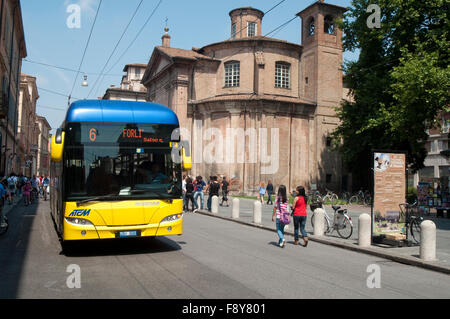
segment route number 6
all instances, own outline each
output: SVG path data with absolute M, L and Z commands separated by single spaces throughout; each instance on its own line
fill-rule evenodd
M 93 129 L 90 129 L 89 133 L 89 137 L 90 141 L 94 142 L 96 140 L 97 134 L 97 130 L 95 128 L 91 128 Z

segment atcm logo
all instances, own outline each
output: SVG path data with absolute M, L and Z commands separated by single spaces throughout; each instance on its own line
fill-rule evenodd
M 380 19 L 381 21 L 381 10 L 379 6 L 375 4 L 371 4 L 367 7 L 366 12 L 369 13 L 373 13 L 371 14 L 370 14 L 366 21 L 367 25 L 367 27 L 372 29 L 375 28 L 380 28 L 381 26 Z
M 71 14 L 67 17 L 66 24 L 69 29 L 71 29 L 75 28 L 80 29 L 81 27 L 81 8 L 79 5 L 75 4 L 71 4 L 67 7 L 66 12 Z

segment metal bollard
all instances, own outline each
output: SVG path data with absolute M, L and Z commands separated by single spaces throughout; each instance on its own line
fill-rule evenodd
M 216 214 L 218 213 L 219 203 L 219 197 L 214 195 L 211 200 L 211 213 Z
M 253 222 L 256 224 L 261 224 L 262 222 L 262 206 L 260 201 L 255 201 L 253 207 Z
M 239 198 L 234 198 L 232 202 L 232 218 L 235 219 L 239 219 L 240 209 L 240 202 Z
M 371 244 L 371 216 L 366 213 L 364 213 L 359 216 L 358 221 L 358 245 L 361 247 L 369 247 Z
M 323 236 L 324 234 L 325 229 L 324 228 L 325 218 L 325 214 L 323 209 L 321 208 L 317 208 L 314 212 L 314 235 L 317 236 Z
M 424 220 L 420 226 L 421 230 L 420 251 L 420 258 L 426 261 L 436 261 L 436 227 L 435 223 L 429 220 Z

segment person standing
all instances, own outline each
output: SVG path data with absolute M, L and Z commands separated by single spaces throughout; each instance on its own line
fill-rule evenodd
M 182 184 L 182 196 L 183 204 L 183 208 L 186 207 L 186 195 L 185 197 L 186 191 L 186 179 L 187 179 L 186 175 L 183 175 Z
M 4 176 L 0 182 L 0 227 L 5 228 L 3 227 L 7 227 L 7 225 L 5 217 L 3 213 L 3 209 L 5 200 L 5 197 L 7 193 L 6 189 L 3 185 L 3 180 L 4 182 L 5 178 Z
M 195 182 L 194 180 L 195 191 L 194 196 L 194 200 L 196 204 L 197 210 L 198 208 L 198 203 L 197 205 L 198 199 L 199 195 L 200 196 L 201 202 L 201 208 L 203 211 L 204 203 L 204 190 L 206 186 L 206 184 L 203 180 L 202 176 L 197 176 Z
M 285 244 L 284 231 L 285 224 L 284 224 L 280 221 L 281 211 L 284 210 L 282 211 L 288 210 L 288 200 L 286 191 L 286 187 L 284 185 L 280 185 L 278 191 L 277 197 L 275 201 L 275 205 L 273 209 L 272 220 L 276 222 L 276 227 L 277 233 L 279 237 L 279 246 L 283 248 L 284 248 Z M 275 218 L 276 215 L 276 220 Z
M 228 188 L 229 184 L 224 175 L 222 182 L 221 183 L 222 195 L 222 199 L 221 206 L 223 206 L 223 203 L 226 202 L 227 202 L 227 207 L 229 207 L 228 199 L 227 194 L 228 196 Z
M 220 185 L 218 181 L 217 180 L 217 176 L 212 176 L 212 179 L 209 185 L 208 186 L 209 195 L 207 204 L 208 206 L 208 211 L 211 211 L 212 201 L 212 197 L 215 196 L 219 196 Z
M 273 205 L 272 199 L 272 195 L 274 192 L 274 188 L 272 183 L 271 180 L 269 180 L 266 188 L 267 193 L 268 197 L 267 204 Z
M 185 196 L 185 204 L 184 209 L 186 212 L 189 211 L 189 202 L 190 200 L 192 204 L 191 208 L 193 209 L 190 211 L 195 211 L 198 207 L 197 208 L 197 204 L 194 199 L 194 187 L 192 179 L 189 177 L 187 177 L 186 180 L 185 191 L 186 189 Z
M 9 196 L 8 203 L 10 206 L 14 201 L 14 196 L 16 192 L 17 179 L 15 175 L 15 173 L 11 173 L 10 177 L 7 179 Z
M 299 236 L 299 227 L 304 242 L 303 246 L 307 248 L 308 240 L 308 236 L 305 230 L 307 215 L 307 204 L 308 200 L 306 195 L 305 188 L 299 185 L 296 189 L 296 197 L 294 198 L 293 207 L 294 232 L 294 244 L 298 246 Z
M 266 192 L 265 184 L 262 180 L 260 183 L 259 192 L 259 198 L 262 204 L 264 203 L 264 196 Z

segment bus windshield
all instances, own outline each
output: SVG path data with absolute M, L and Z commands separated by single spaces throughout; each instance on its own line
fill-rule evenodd
M 151 199 L 181 198 L 181 165 L 174 162 L 172 158 L 171 135 L 176 126 L 172 125 L 148 124 L 142 124 L 68 123 L 66 130 L 66 138 L 64 154 L 64 170 L 66 174 L 64 192 L 66 201 L 86 201 L 90 199 L 102 200 Z

